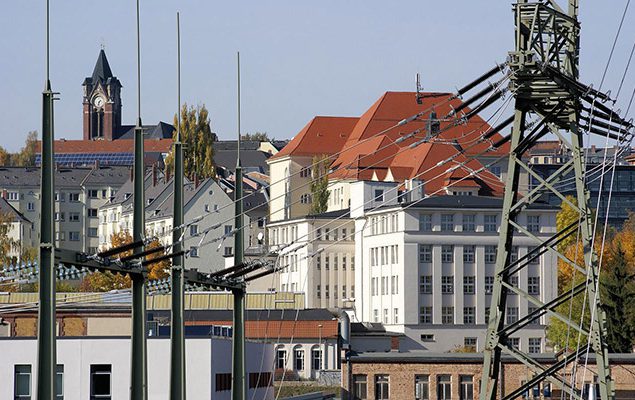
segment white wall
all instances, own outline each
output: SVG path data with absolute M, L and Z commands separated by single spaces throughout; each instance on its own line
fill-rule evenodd
M 112 377 L 111 382 L 113 399 L 125 399 L 129 397 L 130 372 L 130 340 L 126 338 L 84 338 L 80 339 L 62 339 L 57 341 L 58 364 L 64 365 L 64 400 L 84 400 L 90 397 L 90 364 L 112 364 Z M 231 373 L 231 341 L 223 339 L 191 338 L 186 340 L 186 365 L 187 395 L 188 399 L 230 399 L 231 391 L 214 392 L 215 373 Z M 14 395 L 14 365 L 19 364 L 31 364 L 32 376 L 31 382 L 32 394 L 35 396 L 37 347 L 35 339 L 1 339 L 0 344 L 0 353 L 2 357 L 0 368 L 0 399 L 11 399 Z M 169 339 L 148 339 L 148 400 L 169 399 L 169 369 L 170 343 Z M 272 345 L 248 342 L 246 346 L 247 361 L 246 366 L 247 375 L 260 369 L 262 359 L 263 371 L 273 372 Z M 260 399 L 273 399 L 273 390 L 259 389 L 255 393 L 249 389 L 248 395 Z

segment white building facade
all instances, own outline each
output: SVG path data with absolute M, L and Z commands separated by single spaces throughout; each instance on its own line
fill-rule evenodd
M 284 267 L 278 275 L 279 290 L 283 292 L 305 292 L 306 308 L 340 308 L 352 305 L 351 300 L 355 295 L 355 259 L 354 224 L 347 211 L 338 211 L 269 223 L 269 244 L 270 252 L 278 254 L 277 265 Z
M 56 376 L 58 395 L 65 400 L 103 399 L 110 400 L 129 398 L 130 384 L 130 339 L 126 337 L 104 338 L 70 338 L 57 340 L 57 361 L 58 367 Z M 218 338 L 187 338 L 186 343 L 186 394 L 188 399 L 231 399 L 231 392 L 231 340 Z M 0 340 L 0 353 L 4 356 L 0 369 L 0 399 L 35 398 L 37 349 L 35 338 L 25 339 L 8 338 Z M 246 381 L 248 398 L 274 399 L 274 389 L 271 385 L 273 373 L 273 347 L 269 344 L 246 342 Z M 170 339 L 150 338 L 148 342 L 148 400 L 163 400 L 169 398 Z
M 381 322 L 388 330 L 406 333 L 406 348 L 444 352 L 463 347 L 469 347 L 479 351 L 483 349 L 494 278 L 499 229 L 501 221 L 502 199 L 476 196 L 439 196 L 408 203 L 391 202 L 378 208 L 371 208 L 355 216 L 356 234 L 355 251 L 357 263 L 355 309 L 357 320 L 364 322 Z M 512 283 L 546 303 L 557 295 L 557 258 L 547 251 L 512 276 Z M 555 233 L 557 209 L 546 206 L 527 210 L 519 215 L 518 222 L 539 238 L 544 239 Z M 545 324 L 547 319 L 542 317 L 511 337 L 522 350 L 533 353 L 545 351 Z M 509 322 L 519 319 L 534 305 L 517 295 L 511 294 L 508 298 L 506 314 Z M 539 243 L 525 235 L 517 234 L 513 240 L 512 260 L 523 256 Z M 353 198 L 353 205 L 359 203 Z

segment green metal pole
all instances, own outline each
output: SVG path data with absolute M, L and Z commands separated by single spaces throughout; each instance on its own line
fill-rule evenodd
M 146 316 L 146 297 L 145 276 L 141 274 L 131 274 L 132 286 L 132 321 L 131 344 L 131 379 L 130 396 L 131 400 L 147 400 L 147 357 L 146 328 L 145 324 Z M 140 107 L 140 57 L 139 12 L 139 0 L 137 0 L 137 73 L 138 85 L 137 89 L 138 105 L 138 116 L 134 134 L 134 149 L 133 194 L 134 198 L 133 205 L 133 241 L 144 241 L 145 219 L 144 168 L 144 143 Z M 143 251 L 145 247 L 142 245 L 134 249 L 135 253 Z
M 54 99 L 49 78 L 49 3 L 47 0 L 46 11 L 46 81 L 43 93 L 42 126 L 41 171 L 41 209 L 40 232 L 39 261 L 39 298 L 38 331 L 37 400 L 50 400 L 54 398 L 55 392 L 56 345 L 55 288 L 54 239 L 54 171 L 53 161 L 54 123 L 53 119 L 54 115 L 53 104 Z
M 232 400 L 243 400 L 246 398 L 245 381 L 245 348 L 244 325 L 244 308 L 245 288 L 243 287 L 232 290 L 233 296 L 233 337 L 232 341 L 233 349 L 233 373 Z M 243 195 L 242 186 L 243 175 L 240 160 L 240 137 L 241 133 L 240 124 L 240 56 L 238 52 L 237 57 L 238 83 L 238 130 L 237 153 L 237 162 L 235 174 L 235 188 L 234 192 L 235 208 L 234 262 L 234 265 L 238 265 L 243 262 L 244 256 L 243 205 L 242 199 Z
M 184 256 L 173 257 L 171 284 L 171 354 L 170 377 L 170 400 L 182 400 L 186 398 L 186 379 L 184 324 L 184 283 L 183 278 Z M 177 89 L 178 96 L 177 123 L 177 133 L 174 145 L 174 178 L 173 227 L 180 227 L 184 221 L 183 198 L 184 171 L 183 156 L 180 127 L 180 109 L 181 105 L 180 94 L 180 28 L 179 13 L 177 12 Z M 174 229 L 172 239 L 174 244 L 172 253 L 180 252 L 183 246 L 180 242 L 183 228 Z

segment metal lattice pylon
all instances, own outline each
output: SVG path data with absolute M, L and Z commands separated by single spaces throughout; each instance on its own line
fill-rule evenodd
M 499 395 L 501 399 L 517 398 L 528 392 L 543 381 L 563 390 L 572 398 L 582 398 L 582 393 L 563 376 L 565 369 L 587 352 L 586 342 L 559 356 L 552 365 L 543 365 L 512 344 L 509 336 L 542 316 L 560 319 L 577 334 L 590 336 L 591 349 L 595 354 L 600 398 L 604 400 L 614 399 L 614 389 L 610 375 L 605 337 L 605 316 L 599 306 L 598 283 L 599 271 L 592 245 L 593 223 L 584 177 L 583 136 L 586 131 L 620 140 L 631 130 L 632 125 L 614 114 L 612 110 L 602 104 L 609 97 L 578 81 L 579 34 L 578 0 L 569 0 L 568 10 L 564 11 L 552 0 L 539 2 L 520 0 L 514 5 L 516 50 L 509 54 L 508 65 L 511 71 L 510 90 L 515 96 L 515 111 L 512 132 L 494 283 L 485 347 L 483 373 L 480 400 L 495 400 L 500 385 L 501 355 L 505 354 L 512 357 L 532 371 L 533 376 L 518 388 Z M 567 263 L 585 278 L 582 283 L 548 301 L 544 302 L 511 283 L 511 276 L 543 254 L 549 254 Z M 519 213 L 542 198 L 545 192 L 555 195 L 579 213 L 580 219 L 546 239 L 538 237 L 516 221 Z M 535 173 L 522 159 L 523 154 L 546 134 L 556 135 L 570 155 L 552 175 L 544 178 Z M 586 296 L 589 309 L 595 315 L 589 327 L 556 312 L 556 306 L 572 301 L 573 296 Z M 532 307 L 528 315 L 505 325 L 507 300 L 511 293 L 528 300 Z M 558 251 L 558 243 L 571 235 L 578 236 L 584 252 L 584 265 L 577 264 Z M 515 232 L 535 240 L 536 247 L 517 260 L 511 261 L 512 240 Z M 557 183 L 573 175 L 575 179 L 576 200 L 570 202 L 557 188 Z M 521 171 L 538 183 L 524 194 L 518 190 Z

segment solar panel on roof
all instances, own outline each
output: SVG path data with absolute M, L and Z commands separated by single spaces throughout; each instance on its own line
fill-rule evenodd
M 70 153 L 68 154 L 54 154 L 55 163 L 64 166 L 72 166 L 93 165 L 97 160 L 100 164 L 107 165 L 121 165 L 125 166 L 132 165 L 134 160 L 134 153 Z M 37 154 L 36 157 L 35 162 L 38 167 L 41 163 L 41 155 Z

